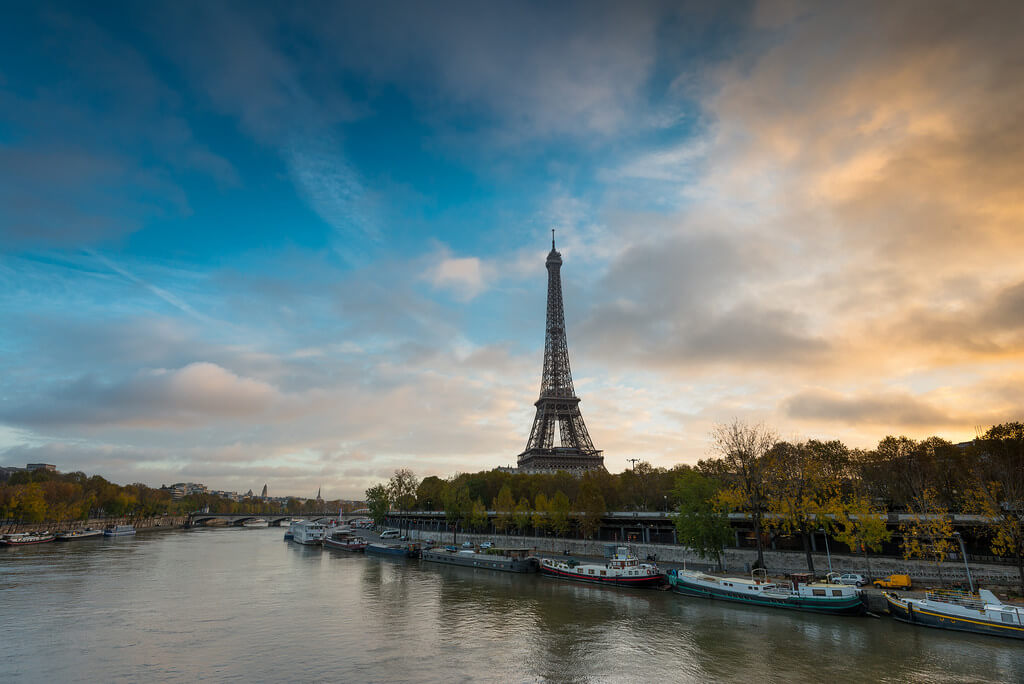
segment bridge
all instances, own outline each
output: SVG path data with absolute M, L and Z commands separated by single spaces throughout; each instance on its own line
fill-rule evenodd
M 339 516 L 337 511 L 332 512 L 297 514 L 227 514 L 194 512 L 189 514 L 185 527 L 203 526 L 212 521 L 224 521 L 230 526 L 242 526 L 245 522 L 259 519 L 266 520 L 270 526 L 280 526 L 289 524 L 293 520 L 297 519 L 315 521 L 337 520 Z M 350 520 L 365 517 L 360 515 L 352 514 L 344 514 L 341 519 Z

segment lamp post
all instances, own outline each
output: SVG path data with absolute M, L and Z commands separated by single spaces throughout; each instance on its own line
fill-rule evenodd
M 974 592 L 973 581 L 970 573 L 967 556 L 964 543 L 959 532 L 954 531 L 953 536 L 958 540 L 964 562 L 970 590 L 973 595 Z
M 823 527 L 818 530 L 823 533 L 825 541 L 828 563 L 829 570 L 829 574 L 833 573 L 830 551 L 828 541 L 828 536 L 827 532 Z

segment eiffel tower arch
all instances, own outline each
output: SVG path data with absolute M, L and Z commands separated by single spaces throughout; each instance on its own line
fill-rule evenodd
M 575 394 L 570 369 L 566 337 L 560 271 L 563 262 L 560 253 L 555 249 L 554 232 L 552 230 L 552 249 L 545 262 L 548 274 L 547 309 L 544 359 L 539 400 L 535 401 L 536 413 L 526 448 L 518 457 L 518 471 L 526 473 L 568 471 L 580 474 L 586 471 L 604 469 L 602 452 L 594 448 L 579 407 L 580 400 Z M 559 444 L 555 445 L 555 430 L 557 424 Z

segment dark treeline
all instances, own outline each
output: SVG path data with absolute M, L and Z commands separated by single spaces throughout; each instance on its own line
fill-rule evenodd
M 181 515 L 205 509 L 212 513 L 243 514 L 311 513 L 338 510 L 340 501 L 327 502 L 289 498 L 285 504 L 253 497 L 237 501 L 210 494 L 197 494 L 173 501 L 169 490 L 152 488 L 139 483 L 122 486 L 112 483 L 98 475 L 88 476 L 81 472 L 64 473 L 41 470 L 14 473 L 6 482 L 0 483 L 0 519 L 27 523 L 72 521 L 101 517 L 121 517 L 142 518 L 163 515 Z

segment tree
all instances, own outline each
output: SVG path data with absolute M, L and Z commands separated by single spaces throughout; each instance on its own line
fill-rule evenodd
M 733 536 L 728 517 L 729 509 L 718 496 L 719 483 L 695 470 L 684 470 L 677 475 L 673 496 L 680 502 L 674 520 L 679 542 L 689 547 L 702 558 L 713 559 L 718 567 L 722 568 L 723 549 L 731 541 Z
M 487 514 L 487 509 L 481 500 L 478 497 L 471 505 L 466 521 L 467 527 L 474 529 L 479 530 L 485 527 L 488 519 Z
M 457 485 L 453 482 L 447 487 L 444 498 L 444 503 L 447 520 L 451 523 L 464 523 L 470 516 L 473 504 L 469 491 L 465 484 Z
M 548 517 L 550 521 L 550 529 L 558 536 L 563 536 L 568 532 L 569 527 L 570 502 L 567 495 L 559 489 L 548 503 Z
M 506 484 L 500 490 L 492 505 L 496 515 L 495 522 L 495 528 L 500 532 L 506 532 L 513 524 L 513 510 L 516 504 L 510 487 Z
M 600 528 L 602 520 L 607 510 L 605 499 L 601 494 L 596 483 L 588 475 L 584 475 L 579 494 L 576 501 L 576 509 L 578 516 L 580 530 L 585 538 L 591 538 Z
M 436 476 L 428 476 L 421 481 L 416 491 L 416 507 L 420 510 L 428 510 L 435 511 L 440 509 L 443 505 L 445 486 L 445 481 Z
M 388 487 L 383 484 L 378 484 L 366 490 L 365 494 L 367 505 L 370 511 L 370 515 L 374 522 L 378 525 L 382 524 L 390 509 L 391 503 Z M 291 505 L 292 498 L 289 502 Z
M 777 440 L 776 435 L 762 425 L 749 425 L 739 420 L 726 424 L 719 424 L 712 432 L 714 448 L 722 457 L 726 469 L 735 479 L 735 483 L 728 491 L 720 493 L 723 503 L 732 503 L 750 513 L 753 522 L 757 548 L 757 567 L 764 567 L 762 530 L 764 513 L 767 505 L 764 457 Z
M 953 527 L 947 510 L 939 504 L 936 492 L 930 488 L 925 488 L 921 494 L 911 500 L 911 519 L 900 528 L 903 534 L 903 554 L 906 559 L 917 557 L 930 560 L 935 563 L 940 582 L 943 583 L 941 564 L 954 548 L 952 541 Z
M 419 485 L 419 481 L 411 470 L 403 468 L 395 471 L 388 484 L 388 493 L 391 501 L 400 511 L 411 510 L 416 501 L 417 489 Z
M 1016 557 L 1021 593 L 1024 594 L 1024 423 L 1014 422 L 994 426 L 975 442 L 975 463 L 967 493 L 968 508 L 992 519 L 992 550 L 995 555 Z
M 869 576 L 872 575 L 867 551 L 880 551 L 883 543 L 891 538 L 892 533 L 888 530 L 885 509 L 874 506 L 868 497 L 862 494 L 852 494 L 833 509 L 834 529 L 833 535 L 836 540 L 847 545 L 855 554 L 859 550 L 864 554 Z
M 542 491 L 536 494 L 532 517 L 532 521 L 534 528 L 543 531 L 547 531 L 550 529 L 551 519 L 549 516 L 549 503 L 547 498 Z
M 529 501 L 524 497 L 519 500 L 514 510 L 513 519 L 515 526 L 521 535 L 531 524 L 531 511 Z
M 840 494 L 840 480 L 833 476 L 833 470 L 824 455 L 824 451 L 804 443 L 779 442 L 764 456 L 764 469 L 766 484 L 767 514 L 766 525 L 785 534 L 798 534 L 802 539 L 808 570 L 814 572 L 813 558 L 811 552 L 810 535 L 820 527 L 830 528 L 832 523 L 829 512 L 836 507 Z

